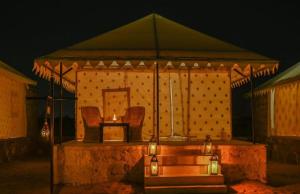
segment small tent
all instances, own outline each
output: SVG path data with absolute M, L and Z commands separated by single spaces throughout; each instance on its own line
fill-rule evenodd
M 256 130 L 259 136 L 264 139 L 271 136 L 289 136 L 300 137 L 300 111 L 299 113 L 300 105 L 300 62 L 299 62 L 284 71 L 268 81 L 256 88 L 255 93 L 255 116 Z
M 28 85 L 35 85 L 36 83 L 32 80 L 28 78 L 13 68 L 4 63 L 5 62 L 0 61 L 0 102 L 1 106 L 0 111 L 0 137 L 1 141 L 0 148 L 0 152 L 5 154 L 0 154 L 0 160 L 6 160 L 24 151 L 26 146 L 27 128 L 26 96 L 28 89 Z

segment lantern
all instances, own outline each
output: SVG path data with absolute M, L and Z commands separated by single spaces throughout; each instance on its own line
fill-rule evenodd
M 212 154 L 212 141 L 210 137 L 210 135 L 207 135 L 205 140 L 204 143 L 204 154 L 207 155 Z
M 210 162 L 210 174 L 213 175 L 217 175 L 218 173 L 218 156 L 217 154 L 213 154 L 211 157 Z
M 151 159 L 150 166 L 150 172 L 151 176 L 158 176 L 158 160 L 156 156 L 157 155 L 153 155 Z
M 47 142 L 49 140 L 50 132 L 49 126 L 47 120 L 45 120 L 45 121 L 42 128 L 41 133 L 42 138 L 46 140 Z
M 148 155 L 156 155 L 157 153 L 157 144 L 155 140 L 155 138 L 153 135 L 149 143 L 148 148 Z

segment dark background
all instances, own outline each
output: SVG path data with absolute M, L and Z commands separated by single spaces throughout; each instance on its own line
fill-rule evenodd
M 1 2 L 0 21 L 0 59 L 31 78 L 38 81 L 37 92 L 41 95 L 47 95 L 47 82 L 34 75 L 31 70 L 34 58 L 41 56 L 105 32 L 140 18 L 154 11 L 163 16 L 199 31 L 244 48 L 278 60 L 280 61 L 280 72 L 299 61 L 300 41 L 300 32 L 299 7 L 296 1 L 255 1 L 209 1 L 209 3 L 202 1 L 130 1 L 81 1 L 81 3 L 74 1 L 50 0 L 43 1 Z M 250 89 L 248 84 L 240 88 L 233 90 L 233 114 L 234 128 L 244 128 L 245 133 L 250 130 L 249 113 L 250 107 L 249 100 L 243 98 L 242 94 Z M 74 117 L 73 101 L 65 104 L 65 116 Z M 270 76 L 256 81 L 256 85 L 270 78 Z

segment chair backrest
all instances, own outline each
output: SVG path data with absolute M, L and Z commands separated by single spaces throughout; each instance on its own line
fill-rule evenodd
M 92 106 L 83 106 L 85 107 L 81 107 L 81 112 L 82 118 L 84 122 L 84 124 L 88 127 L 99 127 L 99 124 L 102 122 L 100 112 L 98 107 Z
M 141 106 L 134 106 L 127 108 L 125 116 L 125 118 L 130 124 L 131 125 L 139 126 L 142 125 L 144 119 L 145 113 L 145 107 Z

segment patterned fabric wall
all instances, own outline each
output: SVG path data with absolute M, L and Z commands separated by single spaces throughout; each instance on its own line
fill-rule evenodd
M 198 70 L 191 70 L 190 79 L 190 122 L 188 131 L 188 74 L 187 70 L 173 70 L 160 72 L 160 136 L 170 136 L 171 130 L 170 83 L 173 89 L 173 93 L 174 135 L 191 135 L 202 140 L 208 133 L 215 139 L 231 139 L 231 98 L 230 79 L 228 72 L 220 71 L 221 72 L 213 71 L 206 72 Z M 95 70 L 82 70 L 77 73 L 77 95 L 78 99 L 77 104 L 77 138 L 81 140 L 84 136 L 84 132 L 82 120 L 80 112 L 80 107 L 90 105 L 99 107 L 103 116 L 103 104 L 102 89 L 125 88 L 130 88 L 130 106 L 145 106 L 146 112 L 143 129 L 143 139 L 148 141 L 153 133 L 153 72 L 149 70 L 145 71 Z M 117 138 L 122 139 L 122 134 L 119 129 L 118 135 L 103 135 L 109 139 Z M 120 97 L 118 100 L 114 99 L 117 110 L 118 104 L 125 99 Z M 110 130 L 105 130 L 104 133 L 108 134 Z M 117 113 L 122 115 L 124 113 Z
M 299 82 L 297 83 L 293 82 L 295 83 L 291 83 L 276 87 L 275 94 L 275 129 L 273 130 L 271 135 L 280 136 L 300 136 L 300 111 L 299 113 L 300 105 L 300 91 Z
M 190 135 L 204 138 L 207 134 L 211 135 L 212 139 L 231 139 L 231 97 L 230 78 L 228 72 L 202 72 L 195 70 L 191 72 L 191 76 L 190 109 Z
M 26 89 L 24 84 L 19 82 L 12 79 L 7 75 L 1 72 L 0 75 L 0 101 L 1 105 L 0 112 L 0 139 L 14 138 L 21 137 L 26 137 L 26 128 L 25 105 Z

